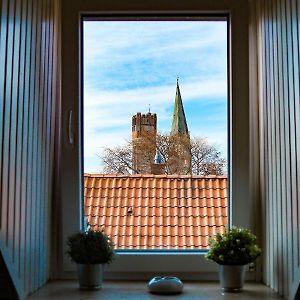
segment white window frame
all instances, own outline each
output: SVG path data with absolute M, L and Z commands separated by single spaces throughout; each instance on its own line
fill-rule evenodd
M 83 168 L 82 147 L 82 104 L 81 100 L 83 96 L 81 72 L 81 39 L 82 29 L 80 25 L 82 16 L 109 16 L 123 18 L 127 16 L 138 16 L 167 17 L 228 16 L 229 30 L 229 52 L 230 62 L 228 66 L 230 112 L 228 116 L 229 120 L 230 170 L 229 174 L 230 190 L 230 224 L 242 226 L 253 229 L 253 202 L 250 198 L 250 182 L 249 141 L 250 137 L 249 120 L 249 87 L 248 14 L 247 1 L 223 0 L 218 1 L 204 0 L 186 0 L 183 5 L 182 0 L 167 0 L 162 3 L 146 2 L 127 3 L 121 0 L 115 0 L 110 3 L 102 3 L 98 0 L 83 1 L 79 0 L 62 1 L 62 83 L 61 90 L 62 104 L 61 108 L 62 114 L 61 131 L 62 135 L 61 146 L 61 226 L 59 250 L 59 278 L 75 277 L 75 266 L 65 255 L 67 237 L 82 228 L 83 212 L 82 190 L 83 186 L 82 172 Z M 204 279 L 208 280 L 217 278 L 217 265 L 204 259 L 204 251 L 194 252 L 185 251 L 179 252 L 154 252 L 137 251 L 133 252 L 122 252 L 108 269 L 106 273 L 106 278 L 123 279 L 148 279 L 151 274 L 170 274 L 177 275 L 184 279 Z

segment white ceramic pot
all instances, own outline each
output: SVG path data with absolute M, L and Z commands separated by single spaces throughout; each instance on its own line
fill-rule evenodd
M 243 288 L 245 275 L 245 265 L 219 265 L 219 274 L 221 290 L 223 292 L 241 292 Z
M 77 270 L 80 288 L 83 289 L 93 289 L 91 290 L 100 289 L 102 286 L 104 268 L 104 264 L 77 264 Z

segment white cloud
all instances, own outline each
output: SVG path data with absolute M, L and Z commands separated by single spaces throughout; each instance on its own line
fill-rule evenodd
M 150 87 L 127 90 L 128 91 L 101 91 L 101 93 L 94 91 L 85 93 L 84 102 L 84 126 L 86 135 L 95 133 L 106 130 L 109 128 L 120 128 L 122 125 L 130 128 L 131 122 L 131 117 L 137 112 L 146 112 L 150 103 L 151 110 L 157 113 L 161 121 L 171 118 L 168 111 L 172 112 L 175 94 L 175 86 L 160 86 L 158 87 Z M 215 81 L 206 81 L 190 83 L 181 86 L 181 92 L 184 103 L 194 100 L 201 101 L 209 101 L 226 97 L 226 81 L 217 80 Z
M 102 107 L 104 109 L 108 107 L 109 109 L 114 104 L 114 109 L 126 104 L 130 109 L 134 106 L 142 104 L 146 108 L 148 104 L 155 105 L 162 105 L 160 104 L 170 105 L 170 101 L 172 103 L 175 96 L 175 85 L 164 85 L 160 86 L 139 88 L 122 91 L 108 91 L 102 90 L 101 92 L 97 91 L 89 90 L 85 92 L 84 100 L 85 108 L 89 109 L 89 108 L 93 109 Z M 196 98 L 200 100 L 206 100 L 207 98 L 226 97 L 227 93 L 227 84 L 226 80 L 220 80 L 204 80 L 196 82 L 190 82 L 185 84 L 181 84 L 180 86 L 182 97 L 185 102 Z
M 97 62 L 106 63 L 105 56 L 108 52 L 110 56 L 116 53 L 118 53 L 113 62 L 122 61 L 135 60 L 141 57 L 151 57 L 153 58 L 171 54 L 178 51 L 185 51 L 189 49 L 205 50 L 209 47 L 227 43 L 226 26 L 221 22 L 148 22 L 129 23 L 119 22 L 85 22 L 85 37 L 86 45 L 92 45 L 92 47 L 85 47 L 84 51 L 84 55 L 86 63 L 93 63 Z

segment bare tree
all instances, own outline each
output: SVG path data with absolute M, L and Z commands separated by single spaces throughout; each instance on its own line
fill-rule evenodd
M 165 174 L 184 174 L 207 175 L 220 175 L 224 174 L 224 168 L 226 164 L 226 160 L 220 156 L 221 154 L 217 147 L 208 143 L 207 139 L 199 137 L 195 137 L 191 138 L 185 135 L 174 135 L 158 133 L 156 134 L 149 133 L 132 142 L 132 141 L 126 142 L 123 146 L 119 146 L 114 148 L 106 148 L 101 157 L 104 164 L 103 173 L 107 174 L 112 173 L 124 174 L 141 173 L 151 173 L 151 164 L 154 160 L 155 152 L 158 151 L 162 157 L 165 167 Z M 134 159 L 138 159 L 144 163 L 134 163 Z
M 199 175 L 224 175 L 226 163 L 226 159 L 221 157 L 221 153 L 214 144 L 209 144 L 206 138 L 196 137 L 191 139 L 192 166 L 192 174 Z
M 135 140 L 127 141 L 123 146 L 119 146 L 112 148 L 105 148 L 102 156 L 100 156 L 104 165 L 103 173 L 108 174 L 131 174 L 150 173 L 151 171 L 150 165 L 153 161 L 155 155 L 156 145 L 156 134 L 149 132 L 145 132 L 138 138 L 133 139 Z
M 157 138 L 156 147 L 157 150 L 161 155 L 165 164 L 165 168 L 166 174 L 180 174 L 182 175 L 191 174 L 192 170 L 191 165 L 191 145 L 189 136 L 185 135 L 157 134 Z

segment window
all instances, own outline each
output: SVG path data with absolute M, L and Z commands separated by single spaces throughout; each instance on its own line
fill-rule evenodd
M 247 9 L 238 4 L 234 4 L 230 1 L 221 3 L 211 3 L 211 1 L 202 1 L 198 3 L 190 2 L 191 13 L 176 10 L 176 2 L 173 1 L 165 12 L 160 6 L 155 13 L 155 3 L 150 13 L 148 10 L 135 12 L 133 7 L 127 7 L 127 15 L 144 16 L 148 14 L 163 17 L 179 16 L 194 17 L 202 12 L 214 14 L 228 15 L 230 32 L 229 53 L 231 58 L 229 69 L 229 80 L 231 88 L 229 98 L 232 104 L 229 115 L 230 121 L 229 130 L 231 134 L 229 143 L 231 150 L 230 163 L 231 167 L 230 180 L 230 199 L 232 199 L 231 213 L 231 220 L 234 224 L 248 226 L 250 222 L 249 210 L 251 202 L 249 200 L 249 167 L 248 84 L 248 44 Z M 76 0 L 72 9 L 63 9 L 62 19 L 70 21 L 63 23 L 62 49 L 63 53 L 62 64 L 62 111 L 63 115 L 62 126 L 63 141 L 62 146 L 62 211 L 63 215 L 62 230 L 62 240 L 64 241 L 69 234 L 79 229 L 83 220 L 81 201 L 83 183 L 81 176 L 83 168 L 82 163 L 82 144 L 80 130 L 82 122 L 81 116 L 82 108 L 79 100 L 83 95 L 80 74 L 80 65 L 78 61 L 80 49 L 78 13 L 89 17 L 102 11 L 108 11 L 102 15 L 120 17 L 120 11 L 114 9 L 122 7 L 121 2 L 113 7 L 103 7 L 97 1 L 86 4 Z M 165 254 L 159 253 L 151 254 L 151 264 L 147 259 L 150 254 L 130 253 L 122 253 L 110 270 L 112 275 L 120 272 L 130 271 L 132 277 L 139 272 L 178 272 L 187 273 L 201 271 L 206 272 L 213 271 L 215 267 L 209 263 L 204 261 L 202 255 L 189 253 L 181 254 Z M 73 267 L 68 260 L 63 260 L 62 271 L 72 271 Z M 64 243 L 62 243 L 61 252 L 63 257 Z M 176 255 L 182 255 L 179 261 Z M 73 217 L 67 219 L 67 214 Z M 197 278 L 202 277 L 199 273 Z
M 145 19 L 141 20 L 98 20 L 85 18 L 83 22 L 83 69 L 84 95 L 83 99 L 84 131 L 84 213 L 94 230 L 105 230 L 112 238 L 118 250 L 204 250 L 208 248 L 208 237 L 219 232 L 224 232 L 228 222 L 227 185 L 227 147 L 228 140 L 227 119 L 228 112 L 227 88 L 228 84 L 227 57 L 228 29 L 227 18 L 222 18 L 211 20 L 198 18 L 180 19 L 170 21 Z

